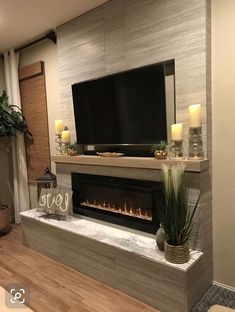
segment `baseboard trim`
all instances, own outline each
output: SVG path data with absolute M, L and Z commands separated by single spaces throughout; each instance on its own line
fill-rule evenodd
M 224 284 L 220 283 L 216 281 L 213 281 L 213 285 L 215 285 L 226 289 L 231 291 L 235 292 L 235 288 Z

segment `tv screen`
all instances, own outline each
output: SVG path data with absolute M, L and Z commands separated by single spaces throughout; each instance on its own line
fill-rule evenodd
M 95 145 L 102 144 L 118 145 L 121 144 L 145 145 L 152 144 L 160 140 L 167 140 L 167 127 L 166 116 L 165 93 L 165 83 L 164 64 L 158 64 L 119 73 L 97 79 L 74 84 L 72 88 L 74 109 L 77 135 L 77 140 L 79 144 Z

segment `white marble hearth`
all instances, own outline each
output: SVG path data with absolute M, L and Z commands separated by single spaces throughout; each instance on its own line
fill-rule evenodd
M 157 248 L 155 239 L 153 238 L 131 232 L 110 226 L 86 219 L 81 216 L 76 217 L 72 216 L 69 216 L 66 221 L 44 218 L 45 213 L 36 211 L 36 209 L 21 212 L 21 215 L 26 217 L 31 218 L 54 227 L 86 237 L 130 252 L 140 256 L 148 258 L 150 260 L 158 262 L 162 264 L 177 268 L 183 271 L 187 270 L 201 257 L 203 253 L 195 250 L 191 250 L 189 262 L 184 264 L 173 264 L 165 260 L 163 252 L 162 252 Z

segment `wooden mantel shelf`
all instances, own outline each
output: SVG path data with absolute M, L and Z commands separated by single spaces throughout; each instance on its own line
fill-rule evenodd
M 69 164 L 88 165 L 100 166 L 121 167 L 132 168 L 151 169 L 160 170 L 162 165 L 163 164 L 167 164 L 172 165 L 177 164 L 181 162 L 185 165 L 185 170 L 191 172 L 202 172 L 207 170 L 209 166 L 209 162 L 208 159 L 202 160 L 180 160 L 182 161 L 174 160 L 158 160 L 154 158 L 144 157 L 119 157 L 117 158 L 109 157 L 91 156 L 83 155 L 77 156 L 52 156 L 50 161 L 57 163 Z

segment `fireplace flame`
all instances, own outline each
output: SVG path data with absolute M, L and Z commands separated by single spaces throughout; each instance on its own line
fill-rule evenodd
M 140 206 L 138 207 L 133 206 L 132 202 L 126 202 L 122 205 L 120 205 L 116 206 L 116 204 L 112 204 L 106 201 L 88 200 L 87 198 L 86 200 L 80 203 L 80 205 L 92 208 L 109 211 L 116 213 L 120 213 L 121 214 L 139 218 L 152 221 L 152 216 L 151 211 L 147 209 Z

